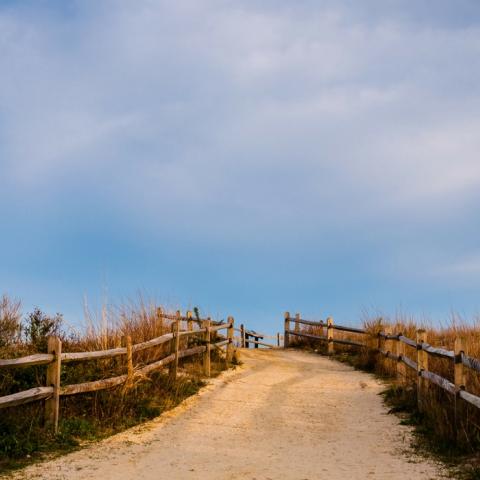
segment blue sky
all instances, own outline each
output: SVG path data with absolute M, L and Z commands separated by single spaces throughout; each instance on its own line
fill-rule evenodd
M 248 325 L 273 331 L 281 326 L 283 310 L 300 311 L 309 317 L 332 315 L 340 322 L 357 323 L 364 309 L 394 312 L 399 309 L 440 322 L 454 310 L 471 317 L 480 307 L 480 3 L 476 1 L 355 1 L 351 0 L 247 1 L 0 1 L 0 291 L 22 299 L 26 311 L 37 305 L 50 312 L 63 312 L 70 323 L 80 323 L 84 296 L 92 306 L 134 297 L 139 291 L 174 308 L 197 305 L 211 316 L 233 315 Z

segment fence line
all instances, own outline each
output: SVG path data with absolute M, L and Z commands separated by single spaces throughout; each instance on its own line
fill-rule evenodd
M 199 319 L 193 319 L 190 312 L 183 318 L 178 310 L 176 315 L 162 314 L 162 318 L 172 319 L 171 332 L 138 344 L 132 345 L 130 336 L 123 337 L 122 341 L 125 345 L 119 348 L 87 352 L 61 352 L 62 343 L 58 337 L 48 337 L 48 354 L 37 354 L 15 359 L 0 359 L 0 368 L 15 368 L 39 365 L 47 365 L 47 385 L 0 397 L 0 409 L 24 404 L 39 400 L 45 400 L 45 411 L 47 423 L 51 425 L 56 434 L 58 430 L 59 410 L 59 397 L 103 390 L 124 384 L 128 387 L 132 385 L 134 378 L 140 379 L 144 376 L 168 365 L 169 369 L 169 375 L 171 382 L 176 379 L 179 359 L 203 353 L 203 366 L 205 375 L 210 377 L 210 356 L 213 348 L 220 349 L 226 347 L 226 358 L 227 365 L 232 363 L 234 351 L 233 339 L 234 335 L 234 317 L 228 317 L 227 323 L 215 322 L 213 326 L 209 318 L 200 320 L 201 329 L 193 329 L 193 323 Z M 68 363 L 117 357 L 118 356 L 127 356 L 127 373 L 119 376 L 82 383 L 62 386 L 60 381 L 61 363 Z M 133 353 L 168 343 L 170 344 L 170 353 L 163 358 L 135 370 L 133 362 Z M 187 337 L 201 335 L 205 344 L 196 347 L 180 350 L 180 337 Z M 227 339 L 214 343 L 210 334 L 227 329 Z M 183 321 L 187 321 L 187 330 L 181 330 L 180 326 Z
M 454 351 L 432 346 L 427 341 L 427 333 L 423 330 L 417 330 L 417 339 L 413 340 L 400 333 L 394 334 L 390 331 L 382 331 L 375 335 L 370 334 L 367 330 L 345 326 L 335 325 L 332 318 L 328 318 L 326 323 L 322 321 L 303 320 L 298 313 L 293 317 L 286 311 L 284 318 L 284 344 L 285 348 L 290 347 L 290 335 L 327 342 L 329 355 L 334 354 L 334 344 L 355 346 L 369 349 L 397 362 L 397 377 L 404 378 L 406 373 L 404 365 L 417 372 L 418 380 L 418 398 L 420 411 L 423 407 L 422 400 L 426 391 L 426 382 L 433 383 L 452 395 L 462 399 L 480 409 L 480 397 L 467 391 L 466 378 L 463 366 L 480 372 L 480 359 L 468 356 L 464 348 L 465 343 L 463 338 L 456 338 Z M 428 369 L 428 355 L 453 361 L 454 373 L 454 383 Z M 302 324 L 324 328 L 327 327 L 327 336 L 300 332 L 298 328 L 290 329 L 290 322 L 294 322 L 296 326 Z M 364 342 L 335 338 L 334 331 L 348 332 L 367 336 Z M 407 345 L 416 349 L 416 361 L 406 355 L 404 345 Z M 384 339 L 385 348 L 380 348 L 380 339 Z M 391 349 L 386 347 L 392 345 Z
M 240 333 L 240 337 L 235 337 L 238 341 L 239 346 L 243 348 L 249 348 L 250 344 L 253 344 L 256 349 L 260 345 L 270 348 L 277 348 L 281 346 L 282 335 L 279 332 L 275 335 L 270 335 L 246 329 L 242 323 L 239 329 L 235 328 L 236 332 Z M 276 344 L 265 342 L 261 342 L 265 339 L 272 339 L 276 340 Z

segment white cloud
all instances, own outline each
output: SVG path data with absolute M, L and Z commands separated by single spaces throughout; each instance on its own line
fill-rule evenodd
M 456 263 L 451 266 L 446 270 L 448 271 L 462 275 L 467 274 L 472 274 L 478 277 L 480 274 L 480 254 L 477 254 L 470 257 L 463 259 Z
M 30 187 L 51 182 L 61 173 L 66 189 L 93 170 L 109 183 L 111 205 L 135 222 L 162 218 L 168 228 L 182 228 L 186 217 L 196 225 L 196 235 L 215 233 L 225 224 L 231 235 L 248 235 L 262 227 L 277 233 L 291 223 L 321 236 L 325 230 L 383 222 L 395 224 L 409 217 L 420 223 L 438 222 L 461 208 L 471 208 L 472 193 L 480 183 L 478 126 L 479 87 L 472 79 L 479 77 L 480 28 L 473 24 L 449 26 L 446 22 L 419 23 L 395 10 L 368 16 L 350 2 L 302 3 L 298 5 L 263 6 L 259 3 L 213 2 L 137 2 L 77 3 L 77 18 L 60 20 L 54 15 L 35 16 L 24 9 L 0 12 L 0 69 L 8 74 L 0 76 L 0 170 L 10 185 Z

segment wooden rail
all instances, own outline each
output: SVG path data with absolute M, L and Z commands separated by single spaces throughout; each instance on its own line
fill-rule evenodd
M 36 354 L 28 356 L 24 357 L 15 359 L 0 359 L 0 367 L 21 367 L 39 365 L 44 365 L 53 362 L 54 356 L 50 354 Z
M 264 342 L 258 340 L 252 339 L 254 340 L 250 339 L 249 338 L 248 343 L 254 344 L 255 346 L 260 345 L 271 348 L 275 348 L 276 347 L 275 345 Z
M 319 335 L 309 334 L 301 332 L 296 332 L 291 330 L 289 330 L 285 332 L 288 335 L 292 335 L 307 338 L 322 340 L 326 341 L 328 340 L 327 336 L 323 336 Z
M 425 382 L 433 383 L 447 392 L 475 406 L 480 409 L 480 397 L 468 392 L 463 366 L 480 372 L 480 359 L 468 356 L 464 347 L 464 339 L 456 338 L 454 351 L 430 345 L 427 341 L 426 331 L 422 330 L 418 331 L 416 340 L 406 337 L 401 333 L 394 334 L 390 331 L 383 331 L 373 335 L 366 330 L 347 326 L 335 325 L 332 318 L 328 317 L 327 322 L 301 319 L 299 313 L 292 317 L 289 312 L 285 312 L 285 318 L 284 345 L 286 349 L 291 345 L 290 336 L 301 337 L 328 343 L 328 354 L 334 354 L 334 344 L 354 346 L 373 350 L 397 363 L 397 375 L 405 376 L 404 365 L 417 372 L 418 380 L 418 390 L 419 408 L 422 409 L 422 398 L 425 394 L 426 386 Z M 452 361 L 454 369 L 454 383 L 428 369 L 428 355 Z M 326 327 L 327 335 L 318 335 L 302 332 L 298 329 L 290 330 L 290 322 L 320 327 Z M 363 335 L 366 341 L 358 341 L 335 338 L 334 331 L 340 331 Z M 407 356 L 405 352 L 405 345 L 414 348 L 417 356 L 416 361 Z M 380 348 L 381 340 L 385 344 L 384 348 Z M 386 347 L 392 345 L 391 349 Z
M 237 337 L 239 345 L 243 348 L 249 348 L 252 343 L 255 349 L 260 345 L 269 348 L 277 348 L 281 346 L 282 337 L 279 332 L 275 335 L 270 335 L 263 333 L 257 332 L 253 330 L 246 329 L 243 324 L 239 328 L 234 330 L 240 333 L 240 337 Z M 260 341 L 266 339 L 272 339 L 276 340 L 276 344 Z
M 44 399 L 52 396 L 53 392 L 53 387 L 37 387 L 28 390 L 6 396 L 0 397 L 0 408 L 15 406 L 31 402 L 31 401 Z
M 203 354 L 204 373 L 210 377 L 210 357 L 212 348 L 221 349 L 226 346 L 226 358 L 227 365 L 231 364 L 233 357 L 233 350 L 234 318 L 229 316 L 227 322 L 216 322 L 212 327 L 210 319 L 201 319 L 201 329 L 193 329 L 193 323 L 186 323 L 190 330 L 180 330 L 181 321 L 195 322 L 190 312 L 183 318 L 178 311 L 176 315 L 162 314 L 162 318 L 172 319 L 172 328 L 171 332 L 138 344 L 132 344 L 130 336 L 124 337 L 124 346 L 112 349 L 86 352 L 61 352 L 61 340 L 53 336 L 48 339 L 48 354 L 37 354 L 15 359 L 0 359 L 0 368 L 14 368 L 41 365 L 47 365 L 47 386 L 42 386 L 0 397 L 0 409 L 24 404 L 39 400 L 46 400 L 45 405 L 47 422 L 51 424 L 56 434 L 58 430 L 59 408 L 59 396 L 67 396 L 112 388 L 123 384 L 128 387 L 132 386 L 135 379 L 142 380 L 149 374 L 168 365 L 171 379 L 175 380 L 177 374 L 178 360 L 193 355 Z M 112 358 L 119 356 L 127 356 L 127 373 L 119 376 L 83 383 L 61 386 L 60 381 L 61 364 Z M 133 363 L 133 353 L 168 343 L 170 344 L 170 353 L 163 358 L 146 365 L 135 367 Z M 180 337 L 188 337 L 202 334 L 205 345 L 180 350 Z M 213 343 L 211 334 L 226 329 L 226 339 Z

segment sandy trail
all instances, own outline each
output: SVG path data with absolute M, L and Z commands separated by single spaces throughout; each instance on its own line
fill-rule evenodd
M 267 350 L 242 351 L 243 366 L 216 379 L 198 395 L 188 400 L 171 412 L 149 423 L 58 459 L 30 467 L 14 476 L 23 479 L 135 479 L 293 479 L 297 480 L 332 479 L 442 479 L 441 467 L 430 461 L 416 457 L 409 451 L 410 431 L 394 415 L 389 415 L 378 393 L 385 387 L 372 376 L 320 356 L 299 351 Z

